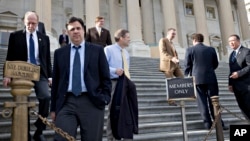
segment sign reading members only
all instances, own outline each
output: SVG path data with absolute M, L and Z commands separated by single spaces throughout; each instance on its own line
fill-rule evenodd
M 5 77 L 16 78 L 29 80 L 38 81 L 40 78 L 40 66 L 39 66 L 29 63 L 22 61 L 7 61 L 5 62 L 4 73 Z
M 185 78 L 176 78 L 166 79 L 166 88 L 167 100 L 192 100 L 196 99 L 196 93 L 194 81 L 194 77 L 189 77 Z

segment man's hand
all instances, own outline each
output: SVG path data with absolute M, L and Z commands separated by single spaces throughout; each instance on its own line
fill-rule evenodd
M 124 69 L 118 68 L 116 70 L 116 74 L 120 76 L 122 75 L 124 71 L 122 70 Z
M 233 72 L 230 76 L 230 78 L 235 79 L 237 79 L 239 77 L 237 72 Z
M 48 84 L 50 88 L 52 85 L 52 79 L 48 79 Z
M 55 121 L 56 117 L 56 116 L 55 112 L 52 112 L 50 113 L 52 121 Z
M 229 84 L 228 88 L 230 92 L 234 92 L 233 89 L 234 88 L 230 85 Z
M 175 57 L 174 57 L 170 60 L 176 64 L 180 63 L 179 62 L 179 59 L 178 59 Z
M 10 85 L 11 80 L 12 79 L 8 77 L 4 77 L 3 81 L 3 85 L 4 87 L 8 87 L 9 83 Z

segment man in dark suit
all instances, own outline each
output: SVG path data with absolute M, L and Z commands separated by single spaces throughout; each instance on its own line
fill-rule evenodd
M 108 45 L 111 45 L 112 44 L 111 37 L 109 30 L 108 30 L 104 28 L 103 29 L 104 21 L 104 17 L 99 16 L 97 17 L 96 18 L 95 23 L 95 27 L 89 28 L 86 36 L 86 41 L 100 45 L 104 47 Z
M 204 125 L 206 129 L 210 129 L 212 125 L 212 121 L 211 116 L 215 120 L 213 106 L 210 97 L 214 96 L 218 96 L 218 85 L 215 70 L 218 66 L 218 61 L 216 52 L 214 48 L 212 47 L 207 46 L 203 44 L 204 38 L 203 34 L 196 33 L 192 35 L 193 45 L 195 46 L 187 48 L 185 58 L 185 72 L 184 70 L 185 76 L 186 76 L 190 75 L 195 77 L 196 90 L 198 94 L 197 95 L 198 108 L 201 114 L 202 119 L 204 123 Z M 222 125 L 224 129 L 228 129 L 227 128 L 222 121 Z
M 228 38 L 229 45 L 233 50 L 234 51 L 230 54 L 229 61 L 230 72 L 229 77 L 229 90 L 234 93 L 239 106 L 247 120 L 250 120 L 250 71 L 250 50 L 240 44 L 240 38 L 238 35 L 234 34 Z
M 50 99 L 49 88 L 49 84 L 50 86 L 52 81 L 51 78 L 52 76 L 50 52 L 50 47 L 49 38 L 45 35 L 41 33 L 36 31 L 36 28 L 38 24 L 38 19 L 37 15 L 33 12 L 30 11 L 26 13 L 24 18 L 25 30 L 22 30 L 11 33 L 9 39 L 8 50 L 6 60 L 9 61 L 26 61 L 40 66 L 41 69 L 40 74 L 40 80 L 33 83 L 36 85 L 34 86 L 35 92 L 39 102 L 39 114 L 44 117 L 47 117 L 49 113 L 49 105 Z M 39 118 L 35 123 L 37 129 L 33 137 L 35 141 L 45 140 L 42 134 L 42 132 L 46 127 Z M 11 78 L 4 77 L 3 83 L 6 88 L 11 81 Z M 33 43 L 34 50 L 33 53 L 31 47 Z
M 38 22 L 37 31 L 38 31 L 44 34 L 45 36 L 46 34 L 46 32 L 45 27 L 43 22 Z
M 81 132 L 81 141 L 102 141 L 105 105 L 109 104 L 110 100 L 111 86 L 111 82 L 109 72 L 109 68 L 103 48 L 101 46 L 89 43 L 84 41 L 84 24 L 81 18 L 71 17 L 67 23 L 66 27 L 71 43 L 65 47 L 57 49 L 54 54 L 53 75 L 53 82 L 51 96 L 51 117 L 55 122 L 56 126 L 75 138 L 76 136 L 78 124 L 80 126 Z M 57 133 L 54 140 L 59 141 L 67 141 Z
M 65 46 L 69 43 L 69 39 L 67 33 L 66 35 L 66 30 L 64 29 L 63 28 L 62 33 L 59 37 L 59 43 L 61 47 Z

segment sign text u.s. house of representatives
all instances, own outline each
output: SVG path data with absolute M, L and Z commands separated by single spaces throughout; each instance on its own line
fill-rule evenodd
M 17 78 L 31 80 L 38 81 L 40 77 L 40 66 L 39 66 L 22 61 L 6 61 L 5 63 L 4 72 L 4 76 L 6 77 Z
M 195 99 L 196 97 L 196 93 L 195 88 L 194 79 L 193 77 L 189 77 L 187 78 L 178 78 L 166 79 L 166 88 L 167 100 L 178 100 L 191 99 Z

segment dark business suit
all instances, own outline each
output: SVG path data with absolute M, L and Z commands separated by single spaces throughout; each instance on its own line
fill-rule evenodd
M 34 87 L 36 95 L 39 101 L 39 114 L 43 116 L 43 117 L 47 117 L 49 112 L 49 107 L 50 97 L 48 83 L 48 78 L 52 77 L 51 63 L 50 52 L 50 47 L 49 38 L 45 35 L 39 32 L 36 32 L 38 40 L 39 56 L 40 63 L 39 65 L 41 70 L 40 71 L 40 80 L 36 82 L 34 82 L 35 86 Z M 10 34 L 7 55 L 6 60 L 9 61 L 24 61 L 26 62 L 28 58 L 28 54 L 26 38 L 26 31 L 24 30 L 20 30 Z M 42 122 L 39 118 L 35 123 L 37 130 L 44 130 L 46 126 Z
M 138 134 L 138 105 L 136 87 L 134 83 L 124 75 L 123 75 L 121 76 L 120 76 L 117 82 L 111 106 L 110 115 L 112 133 L 115 138 L 118 139 L 124 138 L 125 139 L 133 139 L 133 134 Z
M 97 27 L 91 27 L 93 28 L 89 28 L 86 36 L 86 41 L 100 45 L 104 47 L 108 45 L 111 45 L 112 44 L 111 37 L 109 30 L 105 29 L 106 28 L 101 28 L 101 33 L 100 37 L 99 34 L 96 28 Z
M 69 40 L 68 35 L 64 34 L 66 35 L 61 34 L 59 37 L 59 43 L 61 46 L 61 47 L 66 45 L 69 44 Z
M 234 61 L 232 61 L 232 52 L 229 58 L 230 75 L 234 72 L 238 72 L 238 76 L 240 76 L 236 79 L 229 78 L 229 86 L 230 84 L 233 88 L 234 93 L 239 106 L 242 111 L 248 119 L 249 121 L 250 117 L 250 88 L 249 90 L 250 84 L 250 51 L 249 49 L 242 46 L 241 46 L 236 56 L 236 60 Z
M 80 110 L 87 110 L 89 114 L 85 115 L 79 115 L 80 123 L 82 130 L 87 130 L 85 135 L 83 131 L 80 136 L 85 137 L 86 141 L 90 141 L 93 140 L 97 141 L 102 139 L 102 134 L 103 130 L 104 110 L 105 106 L 110 102 L 111 92 L 111 82 L 109 72 L 109 67 L 102 47 L 86 42 L 85 43 L 84 66 L 84 70 L 82 73 L 84 76 L 84 81 L 86 86 L 87 92 L 78 98 L 84 100 L 77 105 L 80 107 Z M 70 73 L 70 55 L 71 45 L 67 45 L 67 46 L 57 49 L 54 54 L 53 78 L 51 98 L 51 111 L 56 113 L 57 117 L 59 117 L 61 113 L 66 111 L 68 107 L 69 101 L 76 99 L 72 94 L 68 92 L 69 77 Z M 77 124 L 74 120 L 58 121 L 58 118 L 56 118 L 56 124 L 60 123 L 59 125 L 63 127 L 70 135 L 75 136 L 75 128 L 70 130 L 66 124 L 72 124 L 70 125 Z M 100 130 L 93 128 L 93 125 L 100 127 Z M 79 114 L 81 113 L 79 110 Z M 99 133 L 96 132 L 99 131 Z
M 218 94 L 218 85 L 215 70 L 218 66 L 218 61 L 216 52 L 214 48 L 206 46 L 202 43 L 199 43 L 195 45 L 195 46 L 187 48 L 186 52 L 185 61 L 185 72 L 184 70 L 185 76 L 186 76 L 190 75 L 195 77 L 196 88 L 198 95 L 197 93 L 197 97 L 198 107 L 200 112 L 205 126 L 205 128 L 210 129 L 210 128 L 212 124 L 211 115 L 214 120 L 214 113 L 213 108 L 210 97 L 213 96 L 217 96 Z M 210 109 L 210 114 L 209 112 Z

